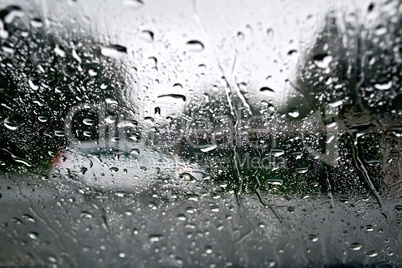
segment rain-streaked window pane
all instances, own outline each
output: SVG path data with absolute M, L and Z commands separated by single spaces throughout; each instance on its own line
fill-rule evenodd
M 402 5 L 398 0 L 358 1 L 305 1 L 143 0 L 61 0 L 0 0 L 0 267 L 84 267 L 88 265 L 101 267 L 401 267 L 402 177 L 401 154 L 402 120 Z

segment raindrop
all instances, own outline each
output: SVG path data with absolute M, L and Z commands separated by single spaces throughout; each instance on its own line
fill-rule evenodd
M 365 162 L 370 166 L 379 166 L 381 163 L 381 161 L 377 159 L 371 159 L 366 161 Z
M 160 241 L 163 236 L 164 235 L 158 234 L 153 234 L 149 236 L 149 240 L 151 243 L 158 242 Z
M 375 228 L 371 225 L 367 225 L 366 227 L 366 231 L 368 232 L 372 232 L 374 229 Z
M 30 78 L 28 81 L 28 83 L 32 90 L 33 89 L 35 91 L 37 91 L 39 88 L 39 86 L 34 83 Z
M 329 106 L 333 108 L 337 107 L 343 104 L 343 100 L 338 100 L 328 103 Z
M 36 240 L 38 239 L 39 234 L 36 232 L 29 232 L 28 235 L 31 239 Z
M 28 214 L 24 214 L 23 213 L 22 218 L 30 222 L 35 223 L 35 219 L 30 215 Z
M 288 113 L 288 115 L 294 118 L 297 118 L 299 116 L 299 112 L 298 109 L 295 108 L 291 109 Z
M 211 211 L 214 212 L 219 212 L 219 206 L 215 205 L 212 205 L 211 207 Z
M 310 234 L 309 236 L 308 234 L 308 239 L 313 242 L 319 241 L 318 240 L 318 235 L 314 234 Z
M 125 258 L 126 256 L 126 254 L 122 252 L 120 252 L 119 255 L 120 258 Z
M 143 30 L 141 33 L 141 37 L 144 41 L 149 42 L 155 41 L 154 40 L 154 33 L 151 31 L 147 30 Z
M 150 57 L 148 58 L 149 64 L 149 66 L 154 69 L 158 69 L 157 65 L 158 63 L 158 61 L 156 57 Z
M 178 83 L 176 83 L 173 85 L 173 89 L 178 90 L 184 89 L 183 88 L 182 84 Z
M 18 125 L 10 120 L 11 119 L 7 117 L 4 121 L 5 128 L 6 126 L 8 129 L 13 131 L 18 129 Z
M 294 212 L 295 211 L 295 207 L 294 206 L 290 206 L 286 209 L 290 212 Z
M 2 47 L 2 50 L 6 52 L 6 53 L 13 54 L 15 53 L 15 50 L 12 48 L 5 45 L 5 46 Z
M 61 137 L 65 136 L 65 132 L 61 130 L 55 130 L 54 134 L 56 135 L 54 136 Z
M 88 71 L 89 75 L 93 77 L 97 75 L 97 72 L 92 69 L 91 69 L 89 70 Z
M 166 94 L 162 95 L 159 95 L 158 98 L 161 98 L 168 97 L 176 99 L 180 99 L 184 101 L 186 101 L 186 97 L 184 95 L 180 94 Z
M 86 211 L 82 211 L 81 213 L 81 217 L 84 218 L 93 218 L 93 216 L 90 212 Z
M 145 3 L 141 0 L 124 0 L 123 4 L 129 7 L 131 7 L 137 9 L 141 8 L 144 4 Z
M 359 243 L 355 242 L 353 244 L 352 242 L 349 246 L 350 249 L 356 251 L 360 250 L 362 247 L 363 246 Z
M 374 85 L 375 88 L 379 90 L 387 90 L 391 88 L 393 83 L 391 82 L 393 81 L 389 81 L 386 83 L 378 83 Z
M 370 3 L 368 7 L 368 12 L 374 11 L 373 10 L 375 6 L 374 3 Z
M 141 153 L 140 152 L 138 149 L 134 148 L 135 149 L 131 149 L 130 152 L 131 155 L 137 156 Z
M 186 220 L 186 216 L 183 214 L 178 214 L 177 217 L 178 220 L 185 221 Z
M 262 87 L 261 89 L 260 87 L 260 92 L 261 92 L 267 95 L 272 96 L 275 94 L 275 91 L 272 89 L 268 87 Z
M 271 153 L 274 157 L 278 157 L 283 155 L 285 152 L 283 149 L 277 148 L 273 148 L 272 150 L 271 148 Z
M 308 167 L 298 167 L 297 169 L 296 167 L 296 172 L 300 174 L 302 174 L 307 173 L 308 169 Z
M 61 48 L 59 47 L 61 46 L 56 45 L 54 49 L 54 52 L 61 57 L 65 57 L 65 51 Z
M 38 18 L 35 18 L 31 20 L 30 23 L 32 27 L 37 28 L 41 28 L 43 26 L 43 22 Z
M 292 152 L 292 156 L 296 158 L 294 159 L 301 159 L 303 155 L 303 153 L 301 152 L 294 152 L 293 154 Z
M 366 251 L 365 254 L 366 256 L 371 257 L 375 257 L 379 254 L 374 250 L 369 250 L 371 251 Z
M 382 26 L 380 26 L 376 28 L 375 31 L 374 31 L 377 36 L 379 36 L 383 35 L 387 33 L 387 28 Z
M 113 172 L 117 172 L 119 169 L 116 167 L 112 167 L 108 169 L 110 170 L 108 171 Z
M 5 23 L 12 23 L 15 17 L 20 17 L 24 16 L 24 13 L 20 7 L 15 5 L 11 5 L 6 7 L 6 12 L 7 12 L 3 19 Z
M 274 36 L 274 32 L 272 28 L 268 28 L 266 32 L 267 32 L 267 35 L 269 39 L 272 39 Z
M 85 125 L 92 126 L 94 124 L 94 120 L 89 118 L 85 118 L 84 120 L 83 118 L 83 124 Z
M 53 263 L 57 263 L 57 258 L 53 256 L 48 256 L 48 260 Z
M 281 178 L 269 178 L 271 179 L 267 179 L 266 181 L 268 184 L 281 186 L 282 184 L 283 186 L 283 179 Z
M 342 197 L 339 197 L 339 200 L 344 203 L 348 203 L 349 202 L 349 198 L 344 196 L 340 196 Z
M 218 147 L 217 146 L 215 143 L 214 145 L 212 145 L 205 147 L 200 150 L 203 152 L 208 152 L 213 150 Z
M 197 40 L 191 40 L 186 43 L 187 46 L 189 51 L 194 52 L 200 52 L 204 50 L 204 44 Z
M 38 116 L 38 120 L 43 123 L 48 121 L 48 117 L 46 116 Z
M 126 120 L 122 121 L 117 124 L 117 128 L 121 128 L 128 127 L 135 128 L 138 124 L 138 122 L 134 120 Z
M 321 54 L 318 54 L 313 57 L 314 62 L 317 67 L 324 69 L 326 69 L 329 65 L 332 60 L 332 56 L 329 55 L 325 53 Z
M 187 207 L 186 210 L 186 212 L 192 214 L 196 212 L 197 211 L 196 208 L 192 207 Z
M 109 46 L 101 48 L 101 52 L 104 56 L 116 59 L 121 59 L 127 55 L 127 48 L 123 46 L 119 45 L 109 45 Z

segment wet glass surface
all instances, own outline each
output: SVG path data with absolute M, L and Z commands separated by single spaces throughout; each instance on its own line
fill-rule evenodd
M 308 5 L 298 1 L 147 1 L 143 0 L 101 1 L 0 1 L 0 266 L 50 266 L 207 267 L 378 267 L 397 267 L 401 265 L 402 178 L 401 157 L 402 74 L 401 43 L 402 7 L 400 1 L 313 1 Z

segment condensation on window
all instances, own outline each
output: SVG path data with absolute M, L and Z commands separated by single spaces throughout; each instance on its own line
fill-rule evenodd
M 218 1 L 108 0 L 16 1 L 0 0 L 0 266 L 57 266 L 214 267 L 378 267 L 397 267 L 401 265 L 402 176 L 401 159 L 402 74 L 401 43 L 402 7 L 400 1 L 309 1 Z

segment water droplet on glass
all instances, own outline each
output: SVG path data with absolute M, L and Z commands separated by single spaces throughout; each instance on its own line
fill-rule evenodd
M 318 235 L 314 234 L 309 234 L 308 237 L 309 240 L 313 242 L 319 241 L 318 240 Z
M 378 256 L 378 253 L 374 250 L 369 250 L 371 251 L 367 251 L 366 250 L 365 255 L 369 257 L 374 257 Z
M 151 31 L 147 30 L 143 30 L 141 33 L 141 39 L 145 41 L 150 43 L 150 42 L 154 41 L 154 33 Z
M 135 128 L 137 126 L 138 122 L 134 120 L 126 120 L 122 121 L 117 124 L 117 128 L 125 128 L 123 127 Z
M 337 107 L 343 104 L 343 100 L 338 100 L 328 103 L 329 106 L 333 108 Z
M 142 7 L 144 4 L 145 3 L 141 0 L 124 0 L 123 3 L 125 5 L 129 7 L 134 9 L 138 9 Z
M 214 212 L 219 212 L 219 206 L 215 205 L 211 205 L 211 211 Z
M 90 212 L 86 211 L 82 211 L 81 213 L 81 217 L 84 218 L 93 218 L 93 216 Z
M 38 120 L 43 123 L 48 121 L 48 117 L 46 116 L 38 116 Z
M 278 157 L 284 155 L 285 151 L 283 149 L 277 148 L 273 148 L 272 150 L 271 148 L 271 153 L 274 157 Z
M 212 145 L 202 148 L 201 149 L 202 152 L 208 152 L 213 150 L 218 147 L 217 146 L 216 144 L 214 145 Z
M 111 172 L 117 172 L 119 169 L 116 167 L 110 167 L 109 170 Z
M 31 239 L 36 240 L 38 239 L 39 234 L 36 232 L 29 232 L 28 235 Z
M 12 121 L 11 120 L 11 119 L 7 117 L 4 121 L 4 126 L 8 128 L 8 129 L 13 131 L 18 129 L 18 125 Z
M 61 57 L 65 57 L 65 52 L 62 48 L 57 45 L 56 45 L 54 49 L 54 52 Z
M 204 50 L 204 44 L 197 40 L 191 40 L 186 43 L 187 46 L 189 51 L 194 52 L 200 52 Z
M 30 23 L 32 27 L 37 28 L 41 28 L 43 26 L 43 22 L 38 18 L 35 18 L 31 20 Z
M 374 32 L 375 32 L 375 35 L 379 36 L 383 35 L 387 33 L 387 28 L 382 26 L 380 26 L 376 28 Z
M 35 219 L 30 215 L 28 214 L 24 214 L 23 213 L 22 218 L 30 222 L 35 223 Z
M 297 169 L 296 167 L 296 172 L 300 174 L 302 174 L 307 173 L 308 169 L 308 167 L 298 167 Z
M 261 89 L 260 87 L 260 92 L 268 96 L 273 96 L 275 95 L 275 91 L 271 88 L 267 87 L 262 87 Z
M 185 221 L 186 220 L 186 216 L 183 214 L 178 214 L 177 217 L 178 220 Z
M 181 99 L 182 101 L 186 101 L 186 97 L 184 95 L 180 94 L 166 94 L 162 95 L 159 95 L 158 98 L 163 98 L 167 97 L 175 99 Z
M 366 231 L 368 232 L 372 232 L 374 229 L 375 228 L 371 225 L 367 225 L 366 227 Z
M 57 263 L 57 258 L 53 256 L 48 256 L 48 260 L 53 263 Z
M 359 243 L 355 242 L 353 244 L 352 242 L 349 246 L 350 249 L 356 251 L 360 250 L 362 247 L 363 246 Z
M 12 6 L 7 6 L 7 8 L 5 10 L 1 10 L 6 13 L 1 15 L 5 16 L 4 17 L 3 19 L 5 23 L 12 23 L 15 18 L 18 17 L 23 17 L 24 15 L 24 13 L 20 7 L 15 5 L 10 5 Z
M 333 59 L 332 56 L 331 56 L 327 54 L 318 54 L 314 56 L 313 59 L 316 66 L 322 69 L 326 69 L 328 67 L 332 60 Z
M 267 179 L 266 181 L 268 184 L 280 186 L 283 185 L 283 179 L 281 178 L 269 178 L 271 179 Z
M 299 112 L 298 109 L 295 108 L 291 109 L 288 113 L 288 115 L 294 118 L 297 118 L 299 116 Z
M 123 46 L 119 45 L 109 45 L 109 46 L 101 48 L 101 52 L 104 56 L 116 59 L 121 59 L 127 55 L 127 48 Z
M 149 240 L 151 243 L 158 242 L 160 241 L 163 236 L 164 235 L 158 234 L 153 234 L 149 236 Z
M 85 125 L 92 126 L 94 124 L 94 120 L 89 118 L 85 118 L 84 120 L 83 118 L 83 124 Z
M 206 246 L 205 249 L 205 253 L 210 254 L 212 254 L 213 251 L 211 246 Z
M 274 30 L 272 28 L 268 28 L 266 32 L 267 32 L 267 35 L 269 39 L 272 39 L 274 36 Z
M 391 82 L 393 81 L 389 81 L 386 83 L 378 83 L 374 85 L 375 88 L 379 90 L 387 90 L 391 88 L 393 83 Z

